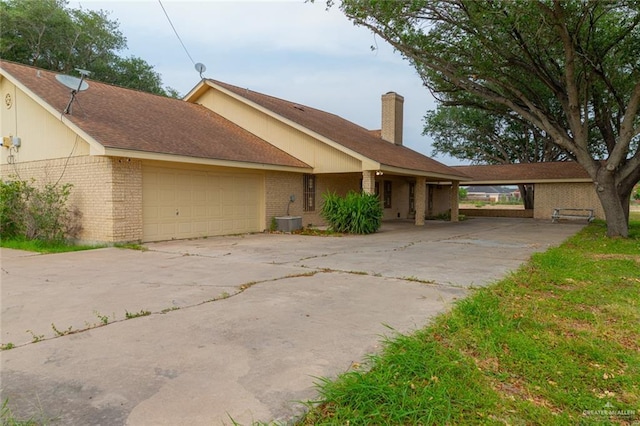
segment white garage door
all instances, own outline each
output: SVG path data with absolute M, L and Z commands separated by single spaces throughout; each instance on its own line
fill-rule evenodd
M 232 173 L 222 173 L 165 168 L 150 166 L 143 166 L 143 241 L 155 241 L 252 232 L 259 231 L 263 188 L 263 176 L 254 174 Z

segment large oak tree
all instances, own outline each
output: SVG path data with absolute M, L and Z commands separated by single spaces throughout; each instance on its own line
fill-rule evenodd
M 609 236 L 628 236 L 629 202 L 633 187 L 640 179 L 640 153 L 638 146 L 640 131 L 640 0 L 607 1 L 603 0 L 423 0 L 401 1 L 367 0 L 342 0 L 340 8 L 355 24 L 367 27 L 387 41 L 412 63 L 428 87 L 434 91 L 450 86 L 506 108 L 547 134 L 558 148 L 576 159 L 589 172 L 605 212 Z
M 144 60 L 134 56 L 120 57 L 118 53 L 126 48 L 126 39 L 119 29 L 117 21 L 109 19 L 108 12 L 68 8 L 66 0 L 0 0 L 0 55 L 3 59 L 26 64 L 63 73 L 73 73 L 74 67 L 91 71 L 91 78 L 98 81 L 162 95 L 175 95 L 172 88 L 163 88 L 160 75 Z

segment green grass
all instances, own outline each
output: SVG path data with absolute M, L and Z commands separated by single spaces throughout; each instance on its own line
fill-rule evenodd
M 77 251 L 87 250 L 105 247 L 105 245 L 76 245 L 64 242 L 46 242 L 38 240 L 12 239 L 0 239 L 0 247 L 42 253 L 59 253 Z
M 361 425 L 376 424 L 423 425 L 466 424 L 541 424 L 548 425 L 601 424 L 630 424 L 640 421 L 640 220 L 631 223 L 630 239 L 607 239 L 605 223 L 596 221 L 560 246 L 536 255 L 523 267 L 495 285 L 480 289 L 455 305 L 451 311 L 436 318 L 431 325 L 410 336 L 401 335 L 386 341 L 382 353 L 369 357 L 364 368 L 347 372 L 334 381 L 321 379 L 319 384 L 320 400 L 300 424 L 340 424 Z
M 16 418 L 11 411 L 8 406 L 8 399 L 4 399 L 0 408 L 0 425 L 5 426 L 37 426 L 44 423 L 40 423 L 32 419 L 27 419 L 25 420 Z

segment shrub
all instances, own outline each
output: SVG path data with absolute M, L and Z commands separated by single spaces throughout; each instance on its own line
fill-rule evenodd
M 334 231 L 341 232 L 359 234 L 367 234 L 376 232 L 380 227 L 383 213 L 379 198 L 375 195 L 351 191 L 343 198 L 332 192 L 328 192 L 323 195 L 324 201 L 320 214 L 329 224 Z
M 458 189 L 459 195 L 459 200 L 465 200 L 468 196 L 468 189 L 466 188 L 459 187 L 459 191 Z
M 27 208 L 26 200 L 28 195 L 27 191 L 28 185 L 22 181 L 12 181 L 6 182 L 0 180 L 0 235 L 4 238 L 14 238 L 24 234 L 25 227 L 23 214 Z
M 1 235 L 5 238 L 21 238 L 51 242 L 61 242 L 67 239 L 76 238 L 82 229 L 80 224 L 81 214 L 77 208 L 72 209 L 67 206 L 72 184 L 57 185 L 47 184 L 42 188 L 37 188 L 24 181 L 2 182 L 0 185 L 0 227 Z

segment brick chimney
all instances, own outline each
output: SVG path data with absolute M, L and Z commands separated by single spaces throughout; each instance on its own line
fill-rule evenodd
M 399 145 L 402 145 L 403 141 L 403 106 L 404 98 L 400 95 L 394 92 L 388 92 L 382 96 L 382 108 L 381 131 L 381 138 L 386 141 Z

